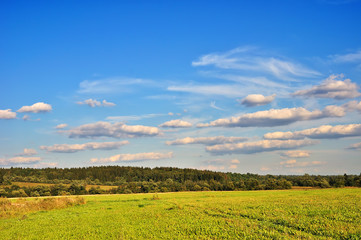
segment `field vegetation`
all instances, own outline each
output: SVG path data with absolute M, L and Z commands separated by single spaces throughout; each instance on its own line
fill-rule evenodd
M 162 193 L 82 196 L 87 200 L 86 204 L 50 211 L 41 211 L 30 214 L 24 219 L 20 217 L 0 220 L 0 239 L 361 239 L 361 188 L 334 188 L 332 189 L 302 190 L 280 190 L 262 191 L 194 192 Z
M 85 199 L 81 197 L 65 197 L 61 198 L 46 198 L 26 199 L 22 198 L 14 200 L 10 200 L 6 198 L 0 198 L 0 218 L 8 218 L 22 216 L 22 219 L 28 218 L 26 214 L 38 211 L 46 211 L 54 209 L 59 209 L 81 204 L 85 204 Z

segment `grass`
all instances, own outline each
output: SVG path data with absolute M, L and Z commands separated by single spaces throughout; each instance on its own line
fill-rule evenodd
M 26 198 L 12 199 L 11 200 L 4 198 L 0 198 L 0 219 L 4 218 L 8 218 L 22 216 L 21 218 L 23 219 L 27 218 L 27 214 L 34 212 L 41 211 L 46 211 L 54 209 L 59 209 L 68 207 L 80 204 L 85 204 L 85 199 L 81 197 L 65 197 L 61 198 L 35 198 L 24 199 Z
M 191 192 L 147 194 L 85 196 L 87 204 L 51 211 L 42 211 L 30 214 L 24 220 L 20 217 L 0 220 L 0 239 L 361 239 L 361 189 L 327 189 L 323 190 L 305 190 L 218 192 Z

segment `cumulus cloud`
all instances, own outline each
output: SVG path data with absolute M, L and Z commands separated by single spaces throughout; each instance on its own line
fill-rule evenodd
M 284 132 L 276 132 L 268 133 L 264 135 L 264 139 L 279 139 L 277 140 L 286 139 L 300 139 L 308 137 L 314 139 L 330 139 L 348 137 L 357 136 L 361 136 L 361 124 L 351 124 L 347 125 L 338 125 L 334 126 L 328 125 L 323 125 L 319 127 L 307 129 L 300 131 L 290 132 L 292 131 Z
M 309 167 L 321 165 L 325 164 L 325 162 L 317 161 L 308 161 L 298 162 L 297 160 L 293 159 L 285 161 L 281 162 L 280 161 L 280 165 L 287 168 L 307 167 Z
M 0 166 L 9 166 L 20 165 L 27 164 L 25 165 L 38 163 L 42 160 L 41 159 L 40 157 L 30 157 L 16 156 L 18 157 L 7 158 L 9 159 L 0 158 Z
M 356 83 L 352 83 L 350 79 L 342 80 L 344 75 L 331 75 L 322 83 L 320 85 L 314 86 L 310 89 L 296 91 L 293 95 L 296 96 L 301 96 L 321 98 L 327 98 L 340 99 L 353 98 L 361 96 L 361 93 L 358 92 L 358 87 Z
M 275 94 L 268 96 L 264 96 L 260 94 L 252 94 L 250 95 L 249 95 L 240 101 L 241 104 L 246 106 L 249 107 L 265 105 L 271 103 L 274 99 L 276 95 L 277 94 Z
M 62 123 L 64 124 L 60 124 L 55 127 L 57 129 L 63 129 L 69 126 L 67 125 L 69 124 Z
M 32 149 L 24 148 L 23 153 L 17 154 L 17 156 L 30 156 L 38 154 L 36 153 L 38 152 L 34 149 Z
M 309 151 L 301 150 L 291 150 L 293 151 L 288 151 L 280 153 L 281 156 L 291 158 L 306 158 L 310 156 L 310 155 Z
M 164 124 L 159 125 L 159 127 L 168 128 L 187 128 L 192 127 L 192 124 L 186 121 L 185 121 L 178 119 L 177 120 L 173 120 L 162 123 Z
M 361 113 L 361 100 L 360 102 L 356 101 L 351 101 L 347 103 L 342 106 L 346 109 L 344 110 L 351 111 L 355 111 L 355 110 Z
M 71 138 L 90 138 L 101 137 L 124 138 L 128 138 L 148 136 L 156 136 L 160 134 L 160 130 L 156 127 L 152 127 L 140 125 L 127 125 L 121 122 L 112 123 L 99 121 L 101 122 L 86 124 L 68 130 L 60 131 L 66 134 Z
M 127 141 L 122 141 L 118 142 L 90 142 L 82 144 L 56 144 L 52 146 L 40 146 L 40 149 L 45 150 L 49 152 L 66 153 L 72 153 L 85 150 L 109 150 L 118 149 L 122 146 L 129 144 L 129 142 Z
M 240 116 L 223 119 L 219 119 L 205 124 L 202 123 L 197 125 L 197 127 L 267 127 L 287 125 L 298 121 L 302 121 L 318 119 L 330 117 L 341 117 L 345 115 L 344 108 L 339 106 L 330 105 L 321 110 L 308 111 L 308 110 L 302 107 L 295 108 L 273 109 L 268 110 L 264 111 L 260 111 L 253 113 L 244 114 Z
M 82 105 L 87 105 L 93 108 L 96 107 L 101 107 L 101 106 L 105 107 L 109 107 L 116 106 L 116 104 L 111 102 L 106 102 L 108 101 L 104 100 L 101 102 L 94 99 L 88 99 L 86 100 L 77 102 L 77 104 Z
M 353 144 L 352 145 L 348 147 L 348 149 L 359 150 L 361 150 L 361 142 Z
M 188 137 L 181 139 L 177 139 L 173 141 L 167 141 L 166 144 L 169 145 L 178 145 L 195 144 L 214 145 L 219 144 L 230 143 L 243 142 L 247 140 L 247 138 L 241 137 L 230 137 L 220 136 L 216 136 L 214 137 L 202 137 L 194 138 Z
M 19 109 L 18 112 L 22 112 L 20 113 L 27 112 L 37 113 L 44 112 L 50 112 L 52 110 L 52 106 L 49 104 L 43 102 L 39 102 L 29 106 L 24 106 Z
M 210 146 L 206 146 L 206 151 L 216 155 L 231 154 L 250 154 L 268 151 L 282 150 L 287 149 L 294 149 L 300 147 L 311 145 L 318 143 L 317 141 L 306 139 L 301 140 L 263 140 L 254 142 L 238 143 L 232 143 Z
M 11 109 L 7 109 L 5 110 L 0 110 L 0 119 L 14 119 L 16 118 L 16 114 L 14 111 L 13 113 Z
M 120 154 L 112 156 L 108 158 L 92 158 L 91 161 L 93 163 L 107 163 L 124 162 L 143 161 L 147 160 L 151 160 L 168 159 L 173 158 L 173 152 L 164 153 L 150 152 L 149 153 L 145 153 L 127 154 Z

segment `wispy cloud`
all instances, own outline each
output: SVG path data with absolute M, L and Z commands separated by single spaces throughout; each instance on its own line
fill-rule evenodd
M 236 143 L 232 143 L 209 146 L 206 147 L 206 151 L 210 152 L 210 153 L 215 155 L 236 154 L 250 154 L 271 151 L 289 149 L 293 149 L 318 143 L 317 141 L 306 139 L 301 140 L 263 140 L 254 142 Z
M 67 125 L 69 124 L 62 123 L 64 124 L 59 124 L 54 128 L 57 129 L 63 129 L 69 126 Z
M 52 110 L 52 106 L 49 104 L 43 102 L 39 102 L 29 106 L 24 106 L 20 108 L 17 112 L 22 112 L 20 113 L 26 112 L 37 113 L 46 112 L 50 112 Z
M 210 104 L 210 107 L 218 110 L 224 111 L 225 110 L 221 108 L 217 106 L 216 107 L 216 102 L 214 101 L 213 100 Z
M 314 139 L 331 139 L 356 136 L 361 136 L 361 124 L 350 124 L 348 125 L 338 125 L 334 126 L 328 125 L 323 125 L 319 127 L 307 129 L 300 131 L 290 132 L 292 131 L 284 132 L 276 132 L 268 133 L 264 135 L 264 139 L 293 139 L 311 138 Z
M 15 119 L 16 117 L 16 112 L 12 112 L 12 110 L 11 109 L 7 109 L 5 110 L 0 110 L 0 119 Z
M 131 90 L 127 87 L 134 85 L 147 86 L 153 85 L 153 87 L 155 83 L 150 80 L 143 79 L 139 78 L 131 78 L 117 77 L 115 78 L 109 78 L 97 80 L 85 80 L 80 83 L 78 93 L 85 94 L 102 94 L 118 92 L 125 92 Z
M 106 118 L 106 120 L 113 121 L 136 121 L 138 120 L 152 118 L 159 117 L 163 116 L 170 115 L 169 113 L 167 114 L 148 114 L 138 115 L 120 116 L 110 116 Z
M 118 149 L 122 146 L 129 144 L 129 142 L 127 141 L 121 141 L 119 142 L 90 142 L 82 144 L 56 144 L 52 146 L 40 146 L 40 150 L 45 150 L 49 152 L 64 153 L 74 153 L 79 151 L 90 150 L 109 150 Z
M 280 154 L 282 157 L 293 158 L 306 158 L 310 156 L 310 152 L 305 150 L 290 150 L 292 151 L 288 151 L 280 153 Z
M 245 90 L 241 85 L 219 84 L 215 85 L 207 84 L 197 85 L 199 84 L 192 84 L 188 85 L 168 86 L 167 91 L 184 92 L 198 94 L 216 96 L 235 97 L 239 97 Z
M 213 145 L 219 144 L 230 143 L 243 142 L 248 140 L 247 138 L 241 137 L 230 137 L 220 136 L 216 136 L 214 137 L 198 137 L 196 138 L 188 137 L 180 139 L 177 139 L 173 141 L 167 141 L 166 144 L 169 145 L 177 145 L 196 144 Z
M 125 162 L 144 161 L 149 160 L 153 160 L 168 159 L 173 158 L 173 152 L 164 153 L 150 152 L 149 153 L 145 153 L 127 154 L 120 154 L 116 155 L 106 158 L 92 158 L 91 161 L 93 163 L 106 163 Z
M 9 159 L 1 158 L 0 159 L 0 166 L 7 166 L 22 165 L 26 165 L 38 163 L 42 160 L 41 159 L 40 157 L 32 157 L 16 156 L 18 157 L 7 158 Z
M 121 122 L 112 123 L 106 122 L 100 122 L 102 121 L 94 123 L 86 124 L 73 128 L 69 130 L 59 131 L 59 132 L 67 134 L 71 138 L 92 138 L 101 137 L 124 138 L 128 138 L 150 136 L 156 136 L 160 134 L 160 130 L 156 127 L 145 126 L 141 125 L 127 125 Z
M 350 53 L 342 55 L 331 55 L 330 57 L 333 61 L 338 63 L 351 62 L 361 62 L 361 50 L 358 51 L 353 53 Z
M 295 77 L 314 77 L 322 75 L 318 72 L 302 65 L 289 60 L 279 58 L 279 57 L 270 56 L 262 52 L 258 49 L 254 47 L 241 47 L 222 53 L 214 53 L 203 55 L 199 59 L 192 62 L 192 65 L 196 67 L 205 66 L 213 66 L 219 69 L 235 70 L 256 72 L 259 73 L 265 73 L 282 80 L 291 80 Z
M 116 104 L 111 102 L 107 102 L 106 100 L 100 101 L 98 101 L 94 99 L 87 99 L 83 101 L 78 101 L 77 104 L 82 105 L 87 105 L 93 108 L 96 107 L 109 107 L 116 106 Z
M 361 150 L 361 142 L 353 144 L 346 149 L 358 150 Z
M 289 160 L 281 162 L 280 163 L 281 166 L 287 168 L 292 168 L 307 167 L 311 167 L 315 166 L 322 165 L 326 164 L 326 162 L 318 161 L 304 161 L 300 162 L 294 159 L 290 159 L 292 160 Z

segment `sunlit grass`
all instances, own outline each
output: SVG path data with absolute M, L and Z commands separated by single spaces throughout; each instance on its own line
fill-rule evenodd
M 326 190 L 305 190 L 218 192 L 193 192 L 144 194 L 83 196 L 88 200 L 86 204 L 53 211 L 43 211 L 31 214 L 24 220 L 20 217 L 0 220 L 0 239 L 361 239 L 361 189 L 328 189 Z

